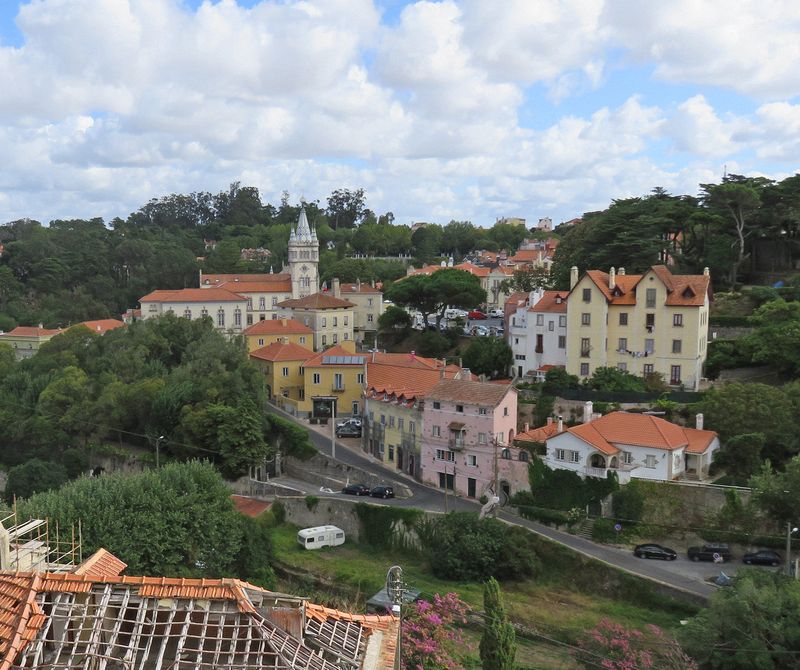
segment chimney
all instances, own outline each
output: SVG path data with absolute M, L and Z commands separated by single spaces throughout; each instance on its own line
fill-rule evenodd
M 624 276 L 625 274 L 625 269 L 624 267 L 620 267 L 618 270 L 617 274 L 620 276 Z
M 552 416 L 548 416 L 547 419 L 546 425 L 548 426 L 552 425 L 553 421 L 553 420 Z
M 356 286 L 356 290 L 360 292 L 361 286 L 360 278 L 357 278 Z
M 588 423 L 592 420 L 593 410 L 593 401 L 587 401 L 584 403 L 583 414 L 583 423 Z
M 609 278 L 608 285 L 610 290 L 613 290 L 616 286 L 616 275 L 615 268 L 611 266 L 609 273 Z
M 333 278 L 332 283 L 333 293 L 334 297 L 339 298 L 341 297 L 340 286 L 340 282 L 338 278 Z
M 375 281 L 373 278 L 370 282 L 370 284 L 371 288 L 375 288 Z
M 287 325 L 287 318 L 281 318 L 281 323 L 282 327 L 286 327 Z
M 705 276 L 710 276 L 710 271 L 708 266 L 704 267 L 703 274 Z
M 528 432 L 530 428 L 528 421 L 523 424 L 523 432 Z
M 577 266 L 572 266 L 570 272 L 570 290 L 572 290 L 578 282 L 579 278 L 579 272 Z
M 702 413 L 698 413 L 697 415 L 696 413 L 696 426 L 695 426 L 697 430 L 704 430 L 704 416 Z
M 376 352 L 374 349 L 372 352 L 372 363 L 375 363 Z
M 461 378 L 467 380 L 471 380 L 471 373 L 469 368 L 462 368 L 461 371 Z
M 558 417 L 558 421 L 557 428 L 559 433 L 564 431 L 563 424 L 563 418 L 560 414 Z

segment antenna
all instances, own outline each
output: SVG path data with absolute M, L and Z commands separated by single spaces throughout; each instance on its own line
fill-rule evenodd
M 389 598 L 397 607 L 401 606 L 406 584 L 403 583 L 403 571 L 402 567 L 396 565 L 389 568 L 386 578 L 386 590 Z

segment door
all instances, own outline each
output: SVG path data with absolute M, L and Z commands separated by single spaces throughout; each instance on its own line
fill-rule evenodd
M 476 478 L 468 478 L 468 491 L 467 495 L 471 498 L 476 498 Z
M 522 366 L 518 366 L 518 377 L 522 377 L 523 375 L 523 370 Z
M 359 416 L 360 413 L 359 408 L 360 410 L 358 401 L 353 401 L 352 404 L 352 415 L 355 416 Z

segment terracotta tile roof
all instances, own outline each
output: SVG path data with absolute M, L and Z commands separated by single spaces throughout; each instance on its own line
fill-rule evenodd
M 292 285 L 290 277 L 276 281 L 231 281 L 220 284 L 221 288 L 243 294 L 260 293 L 291 293 L 292 289 Z
M 567 313 L 567 299 L 570 292 L 564 291 L 555 291 L 550 290 L 545 291 L 541 299 L 531 307 L 527 311 L 536 312 L 561 313 Z
M 245 329 L 244 335 L 265 335 L 288 334 L 313 334 L 313 330 L 299 321 L 292 319 L 266 319 L 257 322 Z
M 82 563 L 74 570 L 74 574 L 79 575 L 83 575 L 100 576 L 104 575 L 113 576 L 119 576 L 128 565 L 122 561 L 110 552 L 100 547 L 95 553 Z
M 670 306 L 702 306 L 705 301 L 706 295 L 710 290 L 710 277 L 706 275 L 673 275 L 666 266 L 656 265 L 650 269 L 667 288 L 668 293 L 665 305 Z M 636 294 L 634 290 L 647 273 L 643 275 L 616 275 L 614 290 L 609 289 L 609 274 L 598 270 L 591 270 L 586 273 L 603 293 L 609 303 L 617 305 L 636 305 Z
M 305 368 L 312 367 L 317 367 L 325 365 L 335 365 L 339 366 L 343 365 L 352 366 L 362 366 L 368 359 L 367 354 L 356 354 L 346 349 L 340 345 L 336 345 L 319 353 L 312 358 L 306 361 L 304 365 Z M 323 360 L 329 357 L 348 357 L 348 363 L 324 363 Z
M 474 275 L 480 277 L 485 277 L 490 273 L 490 269 L 485 267 L 478 266 L 471 263 L 465 262 L 453 266 L 453 269 L 457 269 L 462 270 L 469 272 Z
M 12 668 L 15 657 L 32 642 L 44 624 L 46 619 L 35 599 L 37 587 L 40 581 L 38 575 L 0 573 L 0 670 Z
M 217 287 L 230 282 L 258 282 L 279 283 L 288 280 L 291 282 L 291 275 L 287 273 L 270 274 L 266 273 L 248 273 L 243 274 L 202 274 L 201 287 L 209 286 L 212 287 Z
M 230 496 L 238 512 L 248 517 L 255 518 L 271 507 L 271 502 L 256 500 L 256 499 L 234 494 Z
M 534 442 L 544 443 L 547 439 L 565 431 L 562 424 L 562 431 L 559 431 L 557 422 L 552 422 L 543 426 L 518 433 L 515 437 L 513 441 Z
M 145 296 L 140 299 L 139 303 L 149 302 L 180 303 L 241 302 L 246 300 L 244 297 L 225 289 L 219 288 L 209 288 L 205 289 L 156 290 Z
M 29 337 L 52 337 L 64 331 L 61 329 L 47 329 L 39 327 L 18 326 L 11 331 L 2 335 L 8 336 Z
M 81 325 L 86 327 L 93 332 L 101 334 L 120 327 L 125 327 L 125 323 L 119 320 L 113 319 L 104 319 L 100 320 L 86 321 L 75 325 Z
M 442 379 L 427 393 L 428 400 L 441 400 L 449 402 L 457 402 L 465 404 L 490 406 L 494 407 L 500 404 L 513 387 L 509 385 L 501 385 L 485 382 L 471 381 L 459 379 Z
M 508 259 L 515 263 L 531 262 L 539 260 L 540 256 L 545 257 L 546 255 L 544 250 L 534 249 L 522 249 Z
M 686 447 L 691 453 L 703 453 L 717 435 L 712 431 L 688 429 L 651 415 L 618 411 L 608 414 L 588 423 L 569 428 L 569 432 L 588 442 L 605 453 L 615 453 L 620 450 L 612 445 L 628 445 L 667 450 L 673 450 Z
M 356 283 L 344 283 L 340 285 L 341 294 L 350 293 L 367 293 L 372 294 L 381 293 L 381 289 L 374 287 L 369 283 L 366 282 L 359 285 Z
M 419 356 L 413 352 L 409 353 L 398 353 L 374 352 L 369 355 L 368 363 L 399 366 L 406 368 L 433 369 L 440 369 L 443 365 L 442 361 L 431 358 Z
M 355 307 L 353 303 L 335 297 L 327 293 L 319 292 L 311 295 L 296 299 L 291 299 L 278 303 L 278 307 L 300 309 L 335 309 Z
M 296 361 L 300 360 L 305 361 L 314 356 L 314 352 L 312 350 L 295 343 L 275 342 L 255 350 L 249 353 L 251 358 L 273 362 L 280 361 Z
M 367 368 L 367 394 L 389 394 L 401 399 L 409 400 L 424 397 L 432 387 L 436 385 L 441 378 L 452 378 L 462 370 L 457 366 L 447 366 L 442 372 L 442 364 L 438 361 L 417 357 L 409 359 L 407 354 L 384 354 L 383 357 L 394 356 L 405 356 L 406 360 L 395 363 L 380 361 L 372 362 L 368 359 Z

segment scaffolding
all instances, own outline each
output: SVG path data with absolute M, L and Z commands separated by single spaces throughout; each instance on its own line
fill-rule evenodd
M 13 511 L 0 518 L 0 570 L 18 572 L 64 572 L 71 571 L 82 562 L 82 541 L 80 524 L 71 526 L 67 532 L 62 532 L 57 522 L 53 529 L 48 519 L 28 519 L 24 521 L 19 520 L 15 504 Z

